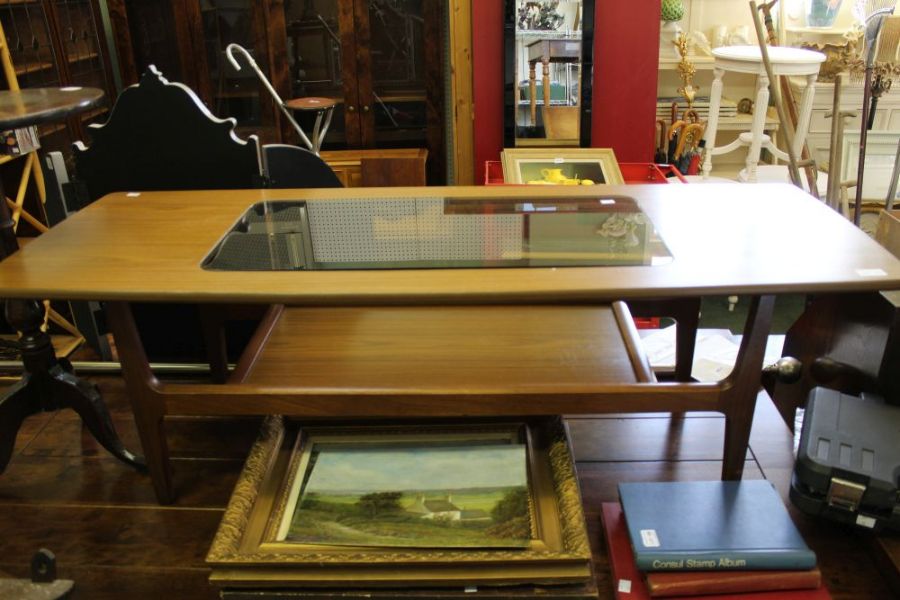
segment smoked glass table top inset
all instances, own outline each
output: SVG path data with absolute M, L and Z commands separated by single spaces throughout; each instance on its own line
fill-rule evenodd
M 416 198 L 356 199 L 264 202 L 252 205 L 203 260 L 204 269 L 235 271 L 339 270 L 596 266 L 640 266 L 668 264 L 673 258 L 650 220 L 633 199 L 625 197 L 532 200 Z

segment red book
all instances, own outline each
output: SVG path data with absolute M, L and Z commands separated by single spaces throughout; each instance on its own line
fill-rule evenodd
M 770 570 L 766 571 L 704 571 L 682 572 L 646 572 L 645 577 L 650 597 L 674 597 L 732 593 L 790 590 L 815 589 L 821 586 L 821 572 L 817 569 L 798 571 Z
M 642 573 L 637 569 L 622 509 L 620 503 L 602 503 L 602 521 L 605 534 L 613 588 L 617 600 L 649 600 L 651 596 Z M 683 600 L 832 600 L 825 586 L 820 586 L 814 589 L 803 589 L 759 591 L 750 591 L 735 595 L 736 589 L 730 583 L 723 583 L 718 589 L 718 593 L 707 593 L 689 596 L 677 594 Z M 667 572 L 653 575 L 667 575 L 669 579 L 679 576 L 695 578 L 707 574 L 702 572 Z M 724 580 L 727 578 L 752 572 L 722 571 L 708 574 Z M 820 581 L 820 575 L 816 569 L 815 576 Z M 783 573 L 788 573 L 790 578 L 791 572 L 779 572 L 778 577 Z

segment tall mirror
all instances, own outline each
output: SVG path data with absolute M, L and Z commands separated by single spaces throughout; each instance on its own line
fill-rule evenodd
M 594 0 L 505 0 L 505 94 L 504 147 L 541 146 L 590 146 L 591 97 Z

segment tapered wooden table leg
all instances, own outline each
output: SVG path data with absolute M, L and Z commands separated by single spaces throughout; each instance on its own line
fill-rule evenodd
M 543 106 L 545 109 L 550 107 L 551 96 L 550 75 L 550 65 L 549 58 L 544 58 L 542 61 L 542 86 Z
M 167 504 L 173 502 L 175 497 L 168 447 L 165 435 L 164 424 L 165 405 L 163 399 L 156 389 L 159 383 L 152 372 L 135 324 L 130 304 L 123 302 L 108 302 L 107 313 L 116 344 L 128 393 L 142 445 L 147 466 L 150 473 L 156 495 L 160 503 Z
M 753 297 L 744 330 L 743 336 L 733 372 L 726 380 L 726 390 L 721 394 L 720 406 L 726 417 L 722 480 L 737 480 L 742 478 L 756 401 L 760 388 L 760 381 L 766 344 L 771 326 L 775 297 L 771 295 Z
M 529 65 L 529 85 L 530 107 L 530 122 L 532 126 L 536 125 L 537 100 L 536 99 L 536 66 L 534 62 L 530 62 Z

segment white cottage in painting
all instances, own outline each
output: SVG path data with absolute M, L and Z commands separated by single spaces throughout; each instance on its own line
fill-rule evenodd
M 418 515 L 424 519 L 469 522 L 486 522 L 491 520 L 490 516 L 484 511 L 479 509 L 471 510 L 464 510 L 453 503 L 449 492 L 444 499 L 426 499 L 424 494 L 420 493 L 406 511 Z

